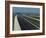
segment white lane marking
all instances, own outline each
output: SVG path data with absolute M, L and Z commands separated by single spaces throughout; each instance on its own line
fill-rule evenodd
M 33 18 L 23 14 L 23 16 L 27 17 L 31 19 L 33 19 L 39 21 L 41 20 L 34 18 Z
M 40 16 L 33 15 L 33 16 L 37 17 L 41 17 Z M 32 16 L 32 15 L 31 15 L 31 16 Z
M 36 23 L 34 23 L 38 25 L 40 24 Z M 33 22 L 32 20 L 31 22 Z
M 36 25 L 35 25 L 27 20 L 27 19 L 24 18 L 25 20 L 34 26 L 39 29 L 40 28 Z
M 16 14 L 14 21 L 14 30 L 16 31 L 21 30 L 20 25 L 19 25 L 17 16 Z
M 36 20 L 36 19 L 25 15 L 25 17 Z M 38 25 L 40 24 L 35 23 Z M 37 22 L 39 20 L 38 18 Z M 24 14 L 23 13 L 23 15 L 24 15 Z

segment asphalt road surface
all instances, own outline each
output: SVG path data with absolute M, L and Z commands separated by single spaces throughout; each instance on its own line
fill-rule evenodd
M 23 30 L 38 30 L 40 28 L 39 25 L 38 25 L 33 22 L 31 22 L 33 21 L 29 19 L 29 18 L 22 15 L 17 15 L 18 21 L 20 25 L 22 31 Z M 38 21 L 38 23 L 39 23 L 39 22 Z

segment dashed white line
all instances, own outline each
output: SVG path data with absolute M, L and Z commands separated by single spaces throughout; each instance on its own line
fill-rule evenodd
M 34 18 L 27 16 L 23 14 L 23 16 L 27 17 L 31 19 L 33 19 L 39 21 L 41 20 Z
M 24 18 L 25 20 L 34 26 L 39 29 L 40 28 L 36 25 L 35 25 L 27 20 L 27 19 Z

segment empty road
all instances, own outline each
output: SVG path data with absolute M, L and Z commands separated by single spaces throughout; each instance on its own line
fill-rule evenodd
M 22 15 L 17 15 L 18 21 L 20 25 L 22 31 L 23 30 L 37 30 L 41 27 L 39 27 L 39 21 L 38 24 L 37 26 L 37 22 L 32 22 L 32 20 L 27 17 L 26 17 Z

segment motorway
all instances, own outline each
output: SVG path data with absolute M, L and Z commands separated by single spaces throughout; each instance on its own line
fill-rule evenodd
M 36 19 L 36 21 L 31 19 L 31 18 L 28 17 L 23 15 L 17 15 L 18 21 L 20 25 L 22 31 L 23 30 L 37 30 L 41 27 L 39 25 L 41 24 L 39 23 L 40 21 Z

